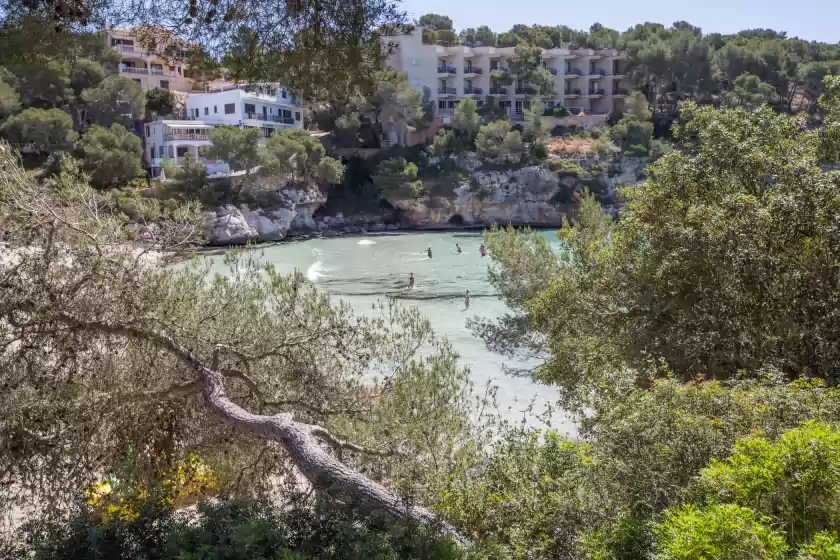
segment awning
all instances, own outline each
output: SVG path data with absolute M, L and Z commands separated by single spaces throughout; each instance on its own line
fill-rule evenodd
M 213 125 L 194 123 L 196 124 L 174 124 L 164 123 L 166 127 L 170 128 L 183 129 L 211 129 L 215 127 Z

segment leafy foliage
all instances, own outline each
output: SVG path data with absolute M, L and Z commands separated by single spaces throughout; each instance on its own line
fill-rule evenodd
M 70 150 L 77 139 L 77 134 L 73 131 L 72 120 L 68 114 L 58 109 L 39 109 L 29 108 L 8 118 L 0 127 L 0 135 L 21 149 L 21 151 L 39 153 L 45 153 Z
M 685 381 L 701 375 L 727 379 L 742 370 L 755 374 L 763 368 L 777 368 L 790 377 L 806 375 L 832 379 L 837 332 L 828 316 L 836 289 L 833 216 L 838 195 L 836 180 L 819 169 L 816 133 L 802 129 L 800 121 L 765 109 L 754 112 L 723 111 L 689 105 L 682 110 L 688 120 L 675 133 L 689 151 L 671 153 L 657 160 L 650 178 L 642 185 L 623 193 L 628 203 L 621 222 L 604 230 L 601 220 L 564 228 L 559 236 L 577 257 L 569 260 L 564 251 L 543 255 L 553 262 L 551 280 L 533 280 L 545 291 L 522 309 L 540 333 L 548 336 L 553 358 L 537 372 L 541 379 L 556 383 L 571 394 L 600 384 L 601 372 L 622 370 L 626 365 L 642 387 L 648 382 L 642 372 L 659 363 Z M 522 283 L 522 265 L 515 270 Z
M 146 95 L 141 85 L 131 79 L 119 76 L 108 76 L 95 88 L 86 90 L 82 93 L 82 97 L 87 106 L 89 115 L 93 122 L 102 126 L 108 126 L 117 123 L 130 128 L 134 121 L 142 120 L 145 115 L 146 105 Z
M 379 166 L 376 173 L 373 177 L 373 182 L 381 191 L 382 197 L 389 199 L 412 198 L 417 199 L 422 198 L 426 194 L 423 188 L 423 182 L 418 179 L 418 167 L 413 163 L 407 162 L 404 157 L 385 159 Z
M 291 181 L 309 185 L 313 183 L 320 183 L 333 184 L 340 183 L 343 177 L 344 169 L 340 161 L 326 155 L 325 147 L 320 142 L 305 131 L 296 129 L 283 129 L 278 131 L 270 137 L 267 143 L 267 150 L 274 157 L 267 167 L 272 171 L 276 171 Z
M 142 142 L 138 137 L 119 124 L 113 124 L 108 128 L 93 125 L 84 136 L 81 143 L 84 154 L 82 159 L 83 167 L 90 175 L 91 184 L 99 188 L 113 187 L 130 181 L 141 173 Z
M 424 558 L 451 560 L 468 557 L 452 541 L 439 532 L 408 525 L 384 526 L 355 515 L 352 511 L 329 502 L 317 502 L 296 493 L 281 504 L 238 498 L 200 503 L 192 520 L 180 517 L 171 510 L 150 501 L 141 504 L 140 517 L 103 524 L 95 514 L 83 506 L 78 506 L 69 520 L 34 522 L 26 527 L 25 541 L 9 558 L 60 559 L 80 557 L 135 558 L 149 560 L 204 558 L 209 554 L 228 559 L 281 558 L 292 560 L 317 557 L 326 559 L 379 558 L 385 559 Z
M 751 560 L 783 560 L 787 548 L 783 536 L 769 527 L 769 519 L 756 515 L 754 511 L 732 504 L 727 504 L 700 509 L 690 505 L 683 506 L 669 513 L 657 529 L 657 544 L 663 554 L 676 560 L 698 560 L 709 558 L 724 560 L 746 559 Z

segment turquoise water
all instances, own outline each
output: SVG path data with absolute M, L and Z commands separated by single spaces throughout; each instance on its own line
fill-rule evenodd
M 477 389 L 483 388 L 488 380 L 498 386 L 498 402 L 500 410 L 512 419 L 521 420 L 527 406 L 533 399 L 536 410 L 543 410 L 547 404 L 555 405 L 558 395 L 553 388 L 535 383 L 529 378 L 508 375 L 503 372 L 503 364 L 516 368 L 535 365 L 533 361 L 510 359 L 491 351 L 464 325 L 469 316 L 499 317 L 506 312 L 506 306 L 495 294 L 487 279 L 488 258 L 481 258 L 479 250 L 482 240 L 480 233 L 447 232 L 319 239 L 275 245 L 257 249 L 282 272 L 302 271 L 310 281 L 333 296 L 349 303 L 359 313 L 367 313 L 375 301 L 392 296 L 403 305 L 416 307 L 429 319 L 438 335 L 447 337 L 459 354 L 464 365 L 469 367 Z M 552 425 L 561 431 L 574 433 L 574 425 L 555 411 Z M 221 257 L 213 257 L 215 270 L 222 271 Z M 471 293 L 471 306 L 465 310 L 465 290 Z M 415 276 L 414 290 L 408 288 L 411 271 Z M 433 249 L 433 259 L 426 258 L 427 247 Z M 548 238 L 554 240 L 554 232 L 542 232 Z M 456 244 L 461 246 L 463 254 L 457 255 Z

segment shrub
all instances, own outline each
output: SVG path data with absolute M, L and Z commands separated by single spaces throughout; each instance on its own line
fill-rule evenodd
M 548 161 L 548 167 L 560 177 L 579 177 L 584 171 L 582 167 L 575 161 L 564 159 L 553 159 Z
M 725 461 L 713 461 L 710 466 L 702 471 L 700 485 L 708 500 L 718 503 L 726 502 L 751 507 L 761 513 L 779 520 L 787 533 L 790 543 L 794 546 L 807 541 L 825 527 L 840 527 L 840 453 L 840 432 L 825 423 L 811 421 L 796 429 L 785 432 L 775 444 L 762 437 L 748 437 L 738 441 L 734 453 Z
M 294 496 L 280 505 L 244 498 L 219 500 L 199 504 L 192 520 L 175 514 L 171 507 L 162 506 L 160 501 L 141 502 L 137 517 L 103 522 L 94 510 L 83 504 L 78 504 L 69 518 L 28 523 L 18 534 L 18 541 L 10 557 L 43 560 L 82 558 L 182 559 L 223 558 L 227 560 L 278 559 L 294 560 L 312 558 L 327 560 L 371 558 L 394 559 L 412 558 L 451 560 L 467 557 L 449 538 L 436 531 L 409 525 L 354 516 L 347 508 Z
M 732 504 L 726 504 L 699 508 L 693 505 L 680 506 L 668 512 L 662 522 L 655 529 L 657 548 L 664 557 L 674 560 L 764 560 L 783 559 L 787 548 L 784 536 L 770 528 L 770 520 L 747 508 Z

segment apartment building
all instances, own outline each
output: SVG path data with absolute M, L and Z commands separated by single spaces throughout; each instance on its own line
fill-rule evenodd
M 159 175 L 163 157 L 175 165 L 180 165 L 187 156 L 206 166 L 210 175 L 229 172 L 228 166 L 222 162 L 208 160 L 201 155 L 201 148 L 212 145 L 209 134 L 210 130 L 217 126 L 233 126 L 244 129 L 253 128 L 261 130 L 263 137 L 267 138 L 281 128 L 303 128 L 303 109 L 300 97 L 278 83 L 259 86 L 248 86 L 231 82 L 216 83 L 211 90 L 205 93 L 193 93 L 188 95 L 186 101 L 187 120 L 159 120 L 144 125 L 145 161 L 150 168 L 153 176 Z
M 186 64 L 180 61 L 168 60 L 157 54 L 149 52 L 135 38 L 131 29 L 111 29 L 106 34 L 109 46 L 120 54 L 119 75 L 135 80 L 142 85 L 144 89 L 156 87 L 181 92 L 188 92 L 192 90 L 192 81 L 184 75 L 187 68 Z
M 191 93 L 186 99 L 187 118 L 191 120 L 202 120 L 210 124 L 236 126 L 243 128 L 261 128 L 266 138 L 279 128 L 303 128 L 303 109 L 301 97 L 279 84 L 269 84 L 253 86 L 231 82 L 222 82 L 214 85 L 207 93 Z
M 494 82 L 491 76 L 493 69 L 506 69 L 508 59 L 513 56 L 515 48 L 428 45 L 422 43 L 422 28 L 417 28 L 410 34 L 383 38 L 383 43 L 392 43 L 397 47 L 385 62 L 392 68 L 406 71 L 411 85 L 419 89 L 428 88 L 439 114 L 443 116 L 452 113 L 460 100 L 466 97 L 476 97 L 480 104 L 486 96 L 496 97 L 512 119 L 522 118 L 523 110 L 530 108 L 530 94 L 525 84 L 517 83 L 505 86 Z M 621 108 L 630 89 L 629 82 L 625 80 L 623 54 L 613 49 L 600 50 L 555 48 L 543 49 L 541 63 L 555 78 L 555 93 L 542 97 L 547 107 L 566 107 L 573 115 L 606 116 L 615 108 Z

